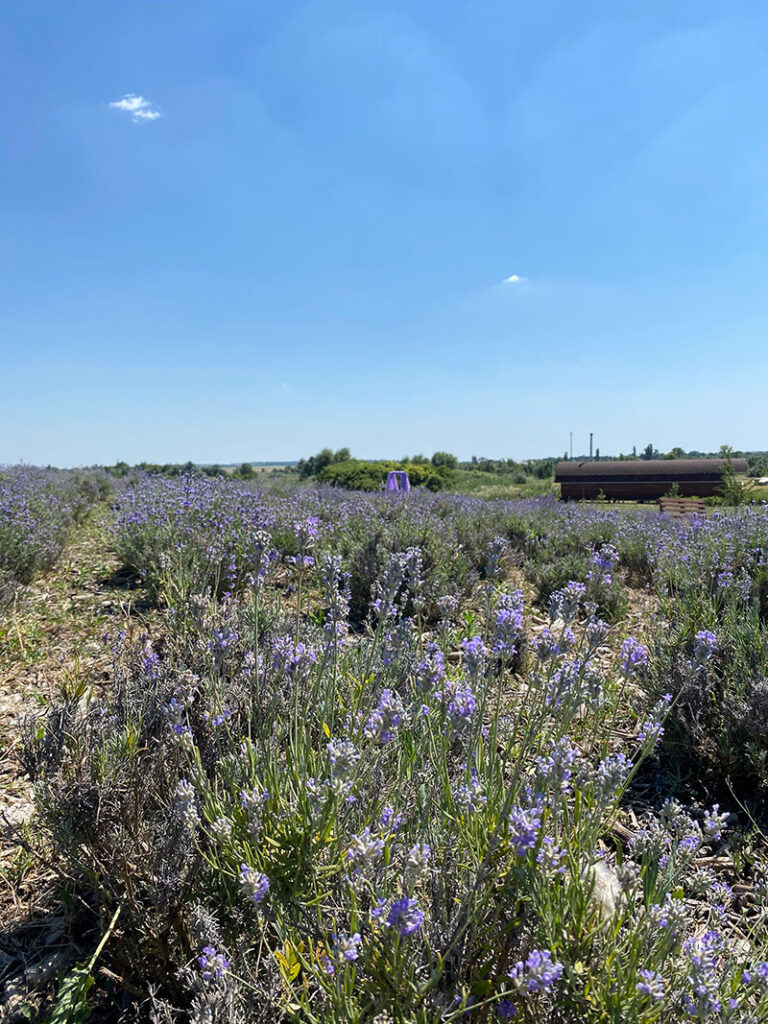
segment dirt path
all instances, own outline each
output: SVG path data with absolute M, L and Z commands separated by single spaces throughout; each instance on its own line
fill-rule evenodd
M 0 613 L 0 933 L 10 937 L 9 941 L 0 940 L 0 986 L 36 948 L 52 948 L 50 915 L 45 915 L 45 935 L 39 919 L 56 878 L 34 861 L 19 842 L 29 832 L 32 809 L 32 784 L 22 771 L 19 759 L 22 723 L 35 710 L 42 711 L 51 700 L 82 687 L 103 687 L 110 682 L 111 659 L 101 636 L 122 629 L 134 633 L 150 625 L 153 610 L 142 604 L 142 593 L 120 569 L 109 537 L 110 510 L 101 505 L 77 528 L 56 566 L 18 594 L 15 603 Z

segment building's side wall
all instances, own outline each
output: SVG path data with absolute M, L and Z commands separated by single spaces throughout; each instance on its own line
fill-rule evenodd
M 668 494 L 673 482 L 669 480 L 658 481 L 648 480 L 618 481 L 585 480 L 561 483 L 561 497 L 566 500 L 586 500 L 595 499 L 602 493 L 608 500 L 653 500 Z M 678 495 L 685 497 L 708 497 L 716 495 L 722 480 L 706 480 L 680 479 L 677 483 Z

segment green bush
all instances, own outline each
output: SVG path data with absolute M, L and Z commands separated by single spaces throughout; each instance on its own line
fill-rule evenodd
M 319 470 L 316 478 L 321 482 L 352 490 L 374 491 L 379 489 L 386 478 L 388 470 L 383 463 L 366 462 L 354 459 L 350 459 L 342 462 L 332 463 Z

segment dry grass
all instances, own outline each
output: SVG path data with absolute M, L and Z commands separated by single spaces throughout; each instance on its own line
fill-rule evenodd
M 110 684 L 111 658 L 101 636 L 122 629 L 129 634 L 152 630 L 158 613 L 146 604 L 134 581 L 119 573 L 119 564 L 110 544 L 107 509 L 101 506 L 78 529 L 56 567 L 19 593 L 0 621 L 0 936 L 0 983 L 5 984 L 4 1003 L 0 1016 L 19 1014 L 30 990 L 38 990 L 79 957 L 81 935 L 72 932 L 72 900 L 64 891 L 58 869 L 38 843 L 34 826 L 32 785 L 21 769 L 19 754 L 22 722 L 37 712 L 42 713 L 52 699 L 92 688 L 97 691 Z

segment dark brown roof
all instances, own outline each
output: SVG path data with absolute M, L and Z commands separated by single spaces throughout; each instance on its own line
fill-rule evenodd
M 622 480 L 649 479 L 698 479 L 702 480 L 720 478 L 724 466 L 727 460 L 720 458 L 710 459 L 617 460 L 593 461 L 562 461 L 556 466 L 555 481 L 560 483 L 570 481 L 582 481 L 586 479 Z M 731 463 L 736 474 L 744 474 L 747 470 L 746 458 L 734 458 Z

